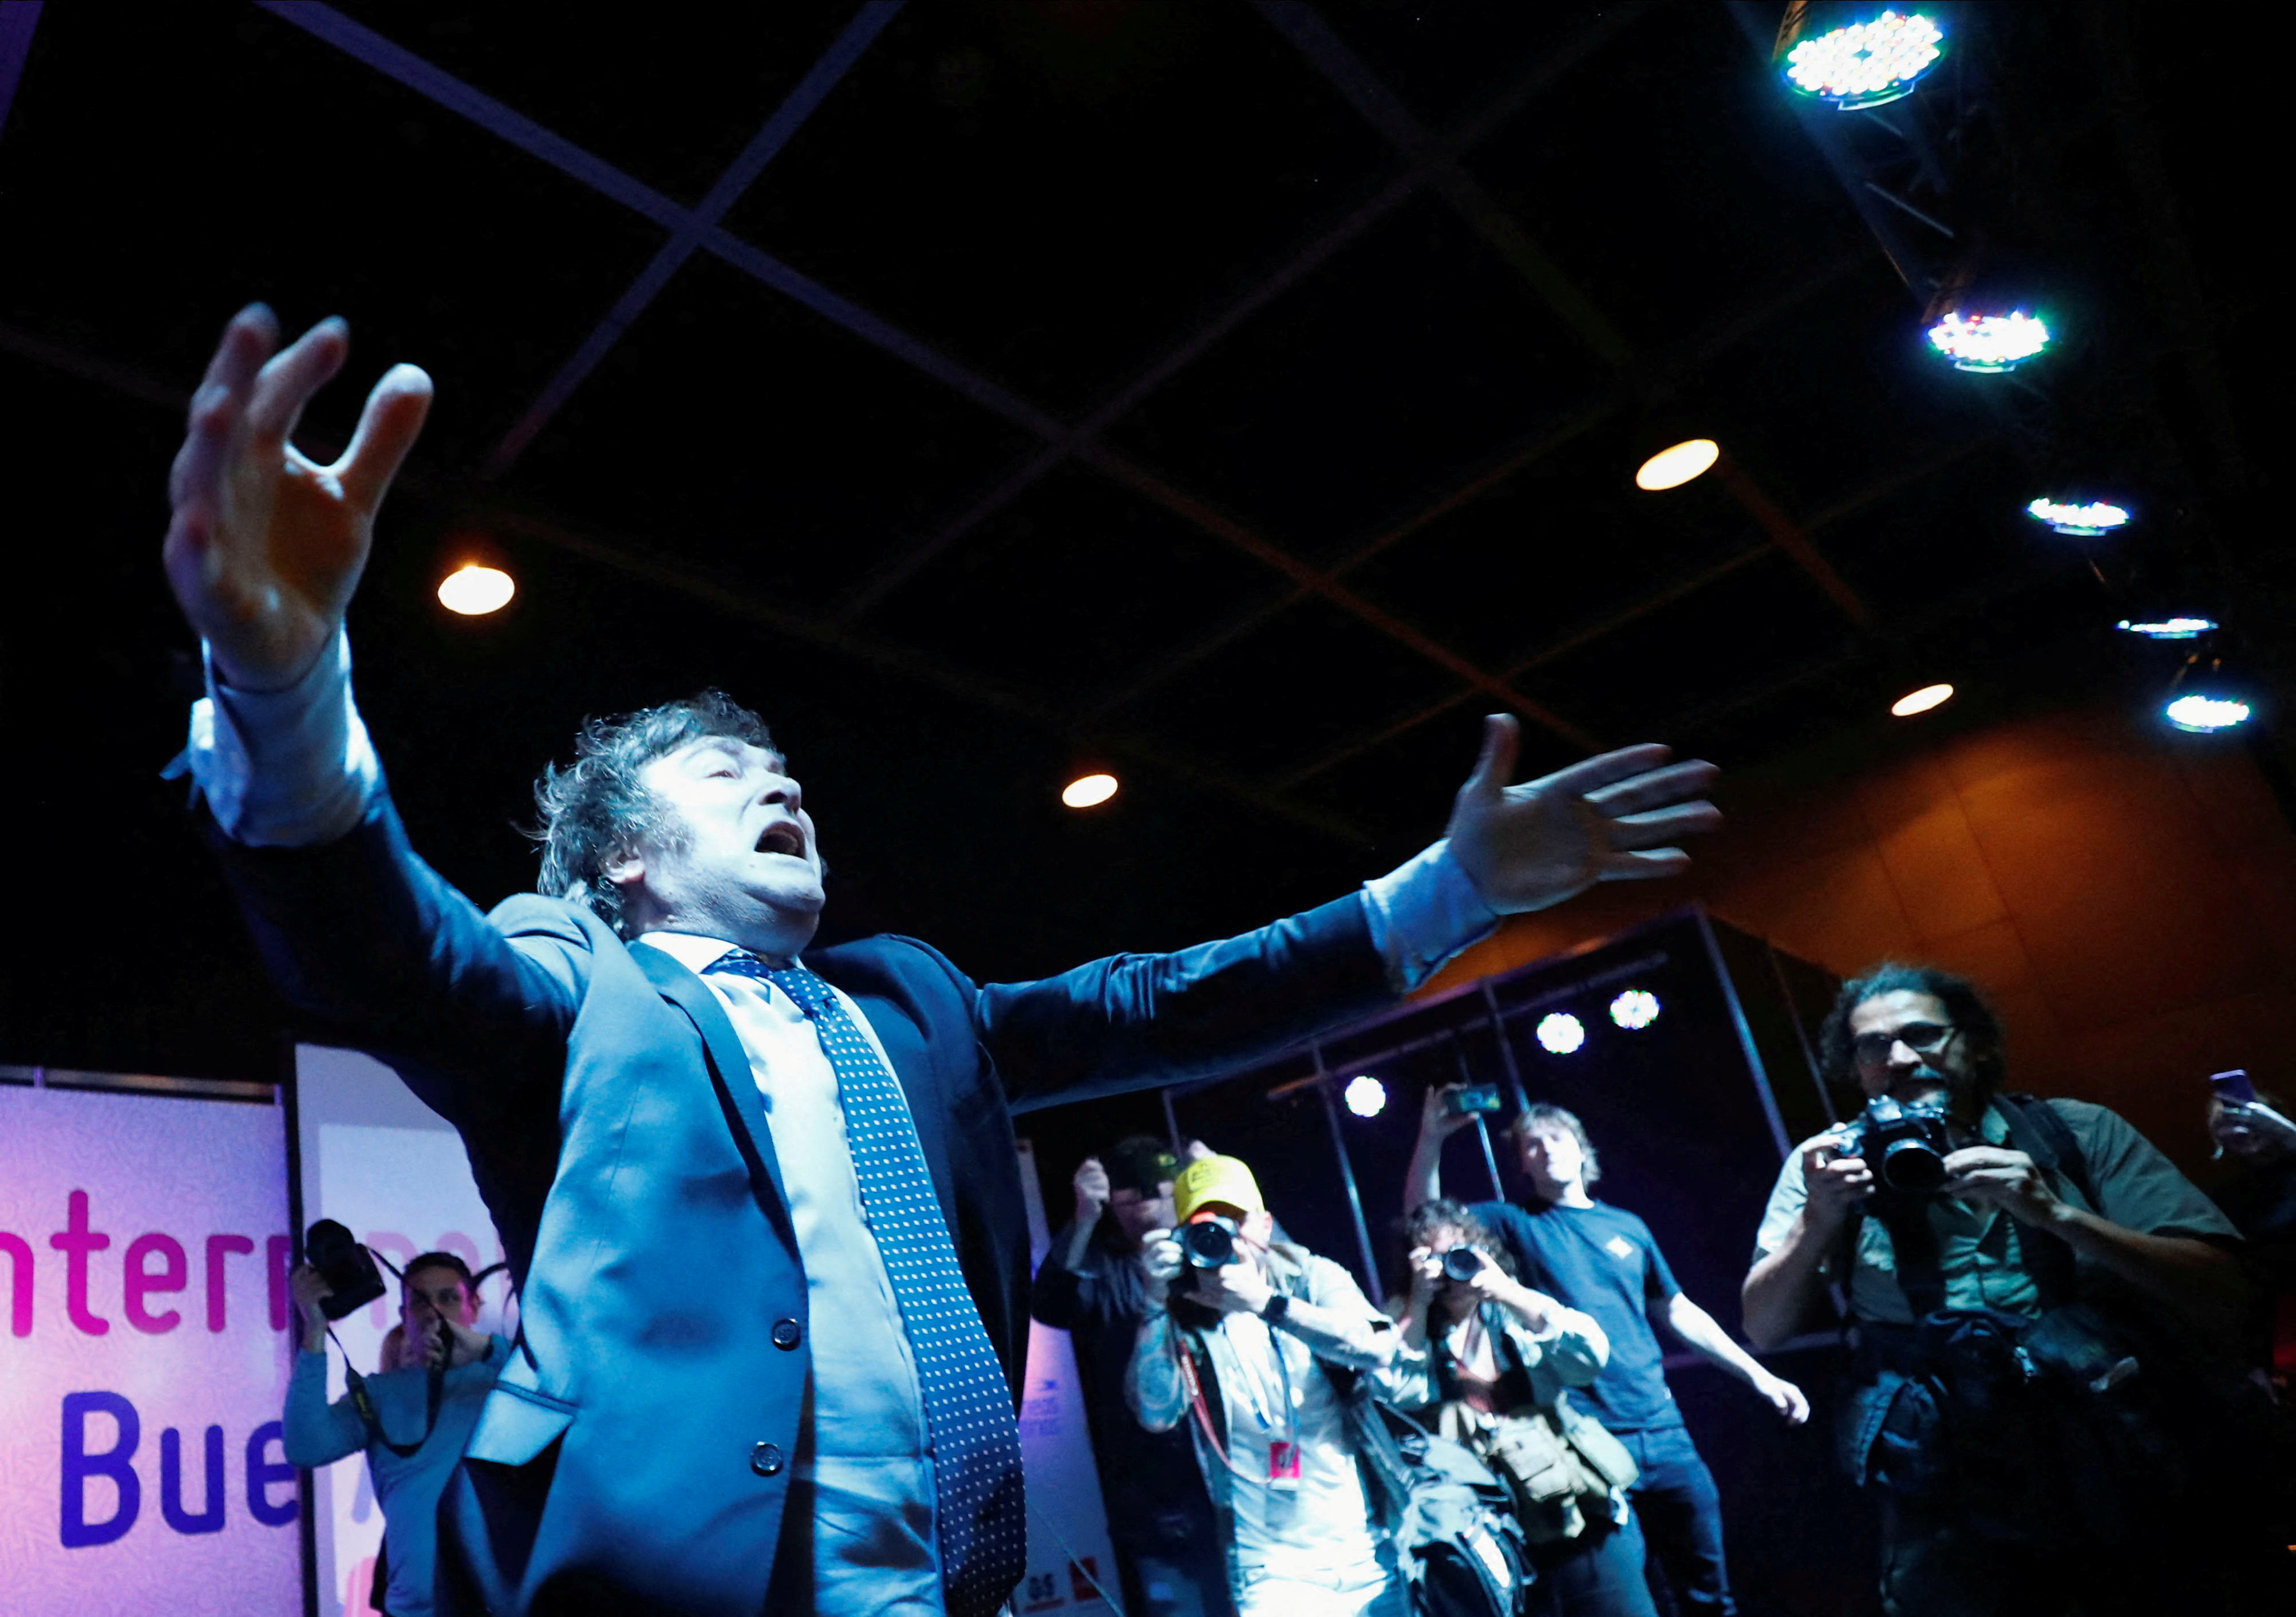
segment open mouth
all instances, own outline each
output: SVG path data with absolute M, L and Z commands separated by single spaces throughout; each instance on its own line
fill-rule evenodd
M 756 843 L 756 850 L 764 853 L 774 853 L 799 858 L 805 858 L 804 839 L 801 830 L 795 825 L 786 822 L 780 822 L 767 827 Z

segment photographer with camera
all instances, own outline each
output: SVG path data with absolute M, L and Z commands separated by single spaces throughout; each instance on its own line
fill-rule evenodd
M 296 1357 L 283 1416 L 283 1449 L 290 1464 L 311 1470 L 365 1451 L 386 1529 L 376 1606 L 389 1617 L 428 1617 L 434 1608 L 436 1523 L 440 1498 L 508 1354 L 504 1338 L 479 1334 L 477 1285 L 464 1260 L 450 1252 L 430 1252 L 411 1260 L 401 1276 L 398 1365 L 364 1377 L 347 1367 L 349 1391 L 329 1404 L 325 1350 L 331 1323 L 383 1293 L 373 1258 L 343 1230 L 331 1250 L 320 1236 L 324 1221 L 306 1243 L 312 1260 L 291 1271 L 289 1288 L 302 1322 L 301 1350 Z
M 1125 1610 L 1134 1617 L 1224 1617 L 1233 1609 L 1213 1513 L 1188 1435 L 1181 1431 L 1149 1432 L 1134 1418 L 1124 1402 L 1126 1374 L 1148 1304 L 1148 1284 L 1139 1262 L 1144 1236 L 1168 1232 L 1177 1222 L 1173 1197 L 1179 1160 L 1164 1141 L 1136 1135 L 1080 1164 L 1073 1178 L 1074 1220 L 1054 1235 L 1031 1291 L 1031 1316 L 1040 1323 L 1070 1332 L 1102 1482 L 1110 1536 L 1124 1588 Z
M 1820 1032 L 1827 1077 L 1855 1081 L 1869 1104 L 1858 1120 L 1807 1142 L 1785 1161 L 1764 1219 L 1743 1295 L 1746 1328 L 1759 1345 L 1793 1334 L 1828 1282 L 1844 1287 L 1857 1331 L 1852 1391 L 1837 1434 L 1851 1477 L 1882 1495 L 1883 1604 L 1889 1613 L 1946 1617 L 2247 1611 L 2273 1572 L 2243 1515 L 2262 1493 L 2248 1457 L 2259 1425 L 2223 1354 L 2248 1305 L 2229 1221 L 2141 1135 L 2103 1106 L 2005 1094 L 2002 1027 L 1972 984 L 1934 969 L 1887 964 L 1845 984 Z
M 1412 1281 L 1404 1328 L 1405 1366 L 1395 1401 L 1400 1408 L 1437 1410 L 1437 1431 L 1474 1452 L 1510 1490 L 1538 1580 L 1532 1584 L 1525 1617 L 1654 1617 L 1644 1572 L 1645 1547 L 1627 1491 L 1636 1472 L 1624 1448 L 1568 1396 L 1595 1382 L 1610 1353 L 1606 1335 L 1595 1318 L 1520 1282 L 1505 1244 L 1461 1202 L 1439 1199 L 1414 1208 L 1404 1219 Z
M 1728 1584 L 1718 1490 L 1668 1385 L 1657 1325 L 1769 1403 L 1784 1420 L 1798 1426 L 1808 1418 L 1808 1401 L 1800 1388 L 1763 1367 L 1681 1289 L 1644 1220 L 1591 1195 L 1602 1172 L 1593 1144 L 1575 1113 L 1538 1103 L 1516 1118 L 1508 1131 L 1534 1195 L 1525 1205 L 1499 1202 L 1472 1204 L 1470 1211 L 1499 1239 L 1516 1269 L 1566 1304 L 1593 1316 L 1606 1334 L 1611 1351 L 1599 1376 L 1575 1395 L 1633 1457 L 1637 1473 L 1630 1495 L 1648 1548 L 1683 1611 L 1726 1617 L 1736 1609 Z M 1406 1206 L 1440 1199 L 1440 1155 L 1444 1140 L 1499 1105 L 1495 1086 L 1450 1085 L 1427 1092 L 1417 1144 L 1406 1178 Z
M 1155 1432 L 1189 1423 L 1240 1617 L 1406 1617 L 1410 1602 L 1386 1525 L 1376 1520 L 1343 1392 L 1332 1375 L 1382 1374 L 1396 1362 L 1400 1335 L 1339 1265 L 1274 1236 L 1274 1222 L 1248 1165 L 1217 1154 L 1191 1162 L 1175 1183 L 1177 1227 L 1149 1233 L 1138 1260 L 1146 1304 L 1127 1376 L 1126 1397 L 1139 1424 Z

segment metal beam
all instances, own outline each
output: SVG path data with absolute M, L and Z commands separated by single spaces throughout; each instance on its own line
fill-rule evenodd
M 1172 750 L 1142 735 L 1082 726 L 1074 715 L 1003 683 L 910 648 L 835 627 L 815 614 L 775 605 L 747 587 L 629 538 L 586 533 L 544 515 L 493 504 L 473 523 L 556 548 L 800 641 L 901 677 L 1007 718 L 1023 719 L 1082 751 L 1110 754 L 1355 846 L 1370 846 L 1374 838 L 1343 816 L 1292 799 L 1218 765 Z M 179 416 L 189 407 L 190 389 L 134 367 L 88 356 L 32 332 L 0 324 L 0 349 Z M 440 504 L 463 504 L 478 491 L 412 464 L 401 472 L 395 484 L 415 497 Z M 339 447 L 309 443 L 306 446 L 324 454 Z
M 714 185 L 686 222 L 679 226 L 496 447 L 485 472 L 491 479 L 504 473 L 701 243 L 701 230 L 717 224 L 783 147 L 900 10 L 901 0 L 869 0 Z
M 1570 652 L 1604 636 L 1771 555 L 1777 547 L 1774 540 L 1765 540 L 1705 568 L 1679 577 L 1616 612 L 1597 618 L 1505 666 L 1502 677 L 1512 681 L 1560 659 Z M 1814 533 L 1845 520 L 1957 462 L 1996 440 L 1991 435 L 1979 435 L 1961 441 L 1898 469 L 1812 516 L 1800 527 L 1805 533 Z M 1350 741 L 1269 780 L 1273 790 L 1289 792 L 1315 776 L 1388 743 L 1460 707 L 1476 694 L 1471 689 L 1461 689 L 1400 718 L 1372 734 Z
M 1633 358 L 1633 345 L 1508 211 L 1455 161 L 1445 159 L 1435 164 L 1434 187 L 1469 226 L 1538 292 L 1552 311 L 1611 367 L 1622 368 Z M 1345 45 L 1306 0 L 1255 0 L 1256 9 L 1333 86 L 1357 112 L 1408 159 L 1421 160 L 1434 144 L 1429 132 L 1392 91 Z
M 1859 595 L 1817 551 L 1808 532 L 1784 512 L 1726 451 L 1716 462 L 1712 472 L 1726 489 L 1768 534 L 1772 542 L 1799 565 L 1861 630 L 1871 630 L 1874 621 L 1872 612 Z
M 1594 18 L 1561 47 L 1540 57 L 1397 171 L 1382 179 L 1365 200 L 1119 387 L 1078 423 L 1068 439 L 1030 453 L 1000 481 L 939 529 L 903 550 L 853 590 L 837 609 L 840 620 L 851 621 L 866 612 L 933 559 L 947 551 L 1069 456 L 1075 442 L 1093 439 L 1248 319 L 1424 187 L 1439 168 L 1464 155 L 1567 70 L 1583 62 L 1628 22 L 1648 8 L 1649 0 L 1639 0 Z
M 1344 576 L 1452 511 L 1464 506 L 1635 406 L 1640 398 L 1723 353 L 1872 259 L 1871 245 L 1861 241 L 1854 250 L 1837 254 L 1795 283 L 1746 305 L 1666 354 L 1647 357 L 1568 414 L 1537 427 L 1424 505 L 1368 537 L 1331 566 L 1332 576 Z M 1294 588 L 1270 596 L 1136 671 L 1125 682 L 1088 697 L 1081 711 L 1094 718 L 1123 708 L 1304 600 L 1309 592 Z
M 672 231 L 692 228 L 707 251 L 893 355 L 1054 447 L 1075 440 L 1071 430 L 1033 405 L 715 224 L 705 224 L 658 192 L 316 0 L 257 0 L 268 10 Z M 1157 476 L 1102 446 L 1095 445 L 1078 458 L 1275 569 L 1569 741 L 1592 748 L 1587 735 L 1544 707 L 1507 691 L 1504 682 L 1337 585 L 1333 580 Z
M 43 7 L 43 0 L 0 0 L 0 134 L 4 131 Z

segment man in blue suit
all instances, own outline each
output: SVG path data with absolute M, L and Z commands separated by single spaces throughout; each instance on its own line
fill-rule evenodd
M 350 695 L 342 617 L 369 552 L 373 515 L 430 404 L 429 378 L 402 365 L 378 382 L 345 456 L 319 467 L 289 442 L 304 404 L 344 363 L 348 330 L 329 320 L 283 349 L 275 319 L 258 306 L 233 320 L 197 394 L 173 472 L 166 565 L 180 605 L 205 642 L 210 678 L 186 754 L 226 867 L 271 971 L 319 1036 L 376 1053 L 460 1131 L 522 1292 L 521 1337 L 478 1421 L 441 1512 L 441 1608 L 508 1612 L 939 1613 L 986 1617 L 1021 1571 L 1025 1533 L 1013 1412 L 1025 1354 L 1028 1249 L 1010 1112 L 1218 1072 L 1349 1019 L 1414 985 L 1505 913 L 1554 904 L 1599 880 L 1669 874 L 1686 862 L 1673 842 L 1717 817 L 1695 795 L 1712 770 L 1636 747 L 1513 788 L 1513 721 L 1494 719 L 1442 843 L 1358 893 L 1238 938 L 1161 956 L 1114 956 L 1035 984 L 979 986 L 924 943 L 882 936 L 805 956 L 823 903 L 822 861 L 800 786 L 757 717 L 714 693 L 585 729 L 574 764 L 545 777 L 543 888 L 483 915 L 409 849 Z

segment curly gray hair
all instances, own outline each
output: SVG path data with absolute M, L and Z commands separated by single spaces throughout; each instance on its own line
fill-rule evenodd
M 547 766 L 534 787 L 539 822 L 529 833 L 542 847 L 537 891 L 585 904 L 626 937 L 622 892 L 603 876 L 604 867 L 643 841 L 660 848 L 682 845 L 685 827 L 676 815 L 644 787 L 640 777 L 644 767 L 695 740 L 723 736 L 774 751 L 771 736 L 761 718 L 714 688 L 621 717 L 586 719 L 577 737 L 573 763 Z

